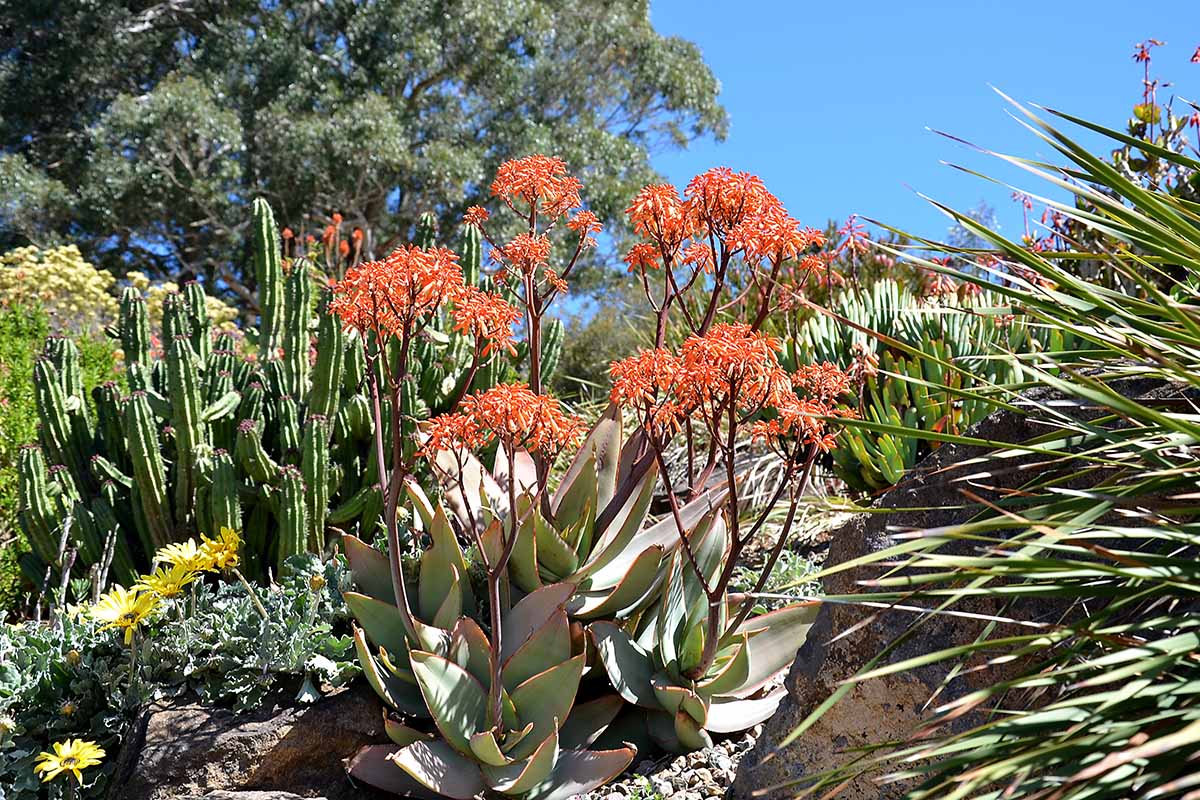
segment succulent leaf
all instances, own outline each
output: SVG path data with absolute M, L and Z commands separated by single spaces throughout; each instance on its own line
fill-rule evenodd
M 455 663 L 432 653 L 414 650 L 410 654 L 413 670 L 430 714 L 445 740 L 462 754 L 472 754 L 471 739 L 476 733 L 486 729 L 487 705 L 487 693 L 483 685 L 470 673 Z

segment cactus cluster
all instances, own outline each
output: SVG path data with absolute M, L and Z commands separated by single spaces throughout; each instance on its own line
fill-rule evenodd
M 840 433 L 839 446 L 831 453 L 835 472 L 856 491 L 871 492 L 894 485 L 937 443 L 903 433 L 900 429 L 959 434 L 994 409 L 994 404 L 972 393 L 1019 382 L 1022 378 L 1019 360 L 1003 355 L 1009 353 L 1065 351 L 1079 346 L 1073 338 L 1059 330 L 1044 330 L 1020 318 L 1001 315 L 1005 300 L 986 291 L 972 299 L 943 298 L 936 300 L 919 297 L 896 280 L 879 280 L 867 288 L 841 295 L 831 310 L 850 325 L 824 315 L 809 317 L 789 343 L 784 365 L 830 362 L 847 369 L 865 356 L 871 359 L 872 369 L 861 371 L 858 416 L 868 422 L 895 428 L 887 431 L 847 426 Z
M 328 528 L 356 532 L 371 540 L 384 505 L 378 488 L 363 342 L 326 312 L 313 265 L 304 258 L 285 263 L 271 208 L 257 199 L 252 208 L 253 255 L 258 285 L 259 328 L 244 337 L 258 345 L 253 356 L 240 351 L 236 334 L 214 332 L 202 286 L 192 282 L 164 298 L 161 337 L 154 338 L 142 293 L 129 286 L 121 295 L 117 323 L 110 331 L 123 349 L 128 392 L 109 382 L 84 395 L 77 348 L 69 338 L 49 338 L 33 373 L 39 419 L 39 446 L 27 447 L 20 457 L 20 520 L 31 545 L 22 570 L 35 586 L 55 585 L 68 561 L 76 573 L 128 582 L 148 566 L 152 554 L 162 545 L 228 527 L 244 531 L 246 574 L 278 570 L 289 555 L 323 548 Z M 462 387 L 468 360 L 463 339 L 444 319 L 412 353 L 415 418 L 446 411 Z M 497 364 L 474 375 L 471 389 L 483 388 L 514 374 L 518 360 L 495 360 Z M 465 275 L 481 283 L 479 234 L 468 230 L 462 260 Z M 419 245 L 433 244 L 432 217 L 426 217 L 418 230 Z

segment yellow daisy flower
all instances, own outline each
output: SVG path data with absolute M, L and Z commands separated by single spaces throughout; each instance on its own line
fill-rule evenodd
M 82 784 L 82 770 L 100 764 L 105 755 L 105 751 L 93 742 L 80 739 L 69 739 L 64 742 L 53 743 L 53 752 L 40 752 L 34 768 L 34 773 L 41 773 L 42 782 L 48 782 L 64 772 L 73 775 L 77 783 Z
M 227 527 L 222 527 L 218 536 L 214 539 L 201 535 L 203 542 L 201 550 L 206 553 L 214 567 L 218 569 L 231 569 L 240 565 L 239 550 L 242 542 L 240 535 L 237 531 Z
M 141 591 L 136 588 L 129 590 L 115 584 L 109 592 L 101 596 L 91 610 L 91 615 L 94 619 L 107 623 L 100 629 L 123 628 L 125 645 L 131 644 L 135 628 L 157 607 L 159 599 L 155 594 Z
M 211 570 L 213 566 L 211 555 L 192 538 L 184 542 L 169 544 L 158 550 L 155 556 L 156 562 L 174 565 L 190 571 L 203 572 Z
M 134 584 L 133 589 L 152 593 L 162 598 L 174 597 L 180 594 L 186 586 L 196 580 L 198 576 L 197 572 L 174 563 L 170 568 L 160 567 L 151 574 L 141 576 L 138 582 Z

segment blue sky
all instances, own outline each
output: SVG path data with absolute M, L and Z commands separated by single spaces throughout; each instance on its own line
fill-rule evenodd
M 679 186 L 709 166 L 722 165 L 758 173 L 802 223 L 816 225 L 857 212 L 919 234 L 941 237 L 950 223 L 915 193 L 921 192 L 964 211 L 984 200 L 995 208 L 1005 232 L 1019 233 L 1021 215 L 1009 192 L 947 167 L 941 161 L 957 163 L 1040 190 L 1037 182 L 926 129 L 942 130 L 994 151 L 1048 158 L 1052 151 L 1008 116 L 1006 101 L 989 87 L 994 86 L 1016 99 L 1062 109 L 1111 127 L 1122 127 L 1141 92 L 1141 67 L 1130 59 L 1136 42 L 1153 37 L 1168 45 L 1154 51 L 1154 71 L 1174 85 L 1163 92 L 1200 102 L 1200 64 L 1188 63 L 1200 40 L 1200 4 L 1170 0 L 1152 3 L 1001 0 L 997 2 L 787 2 L 783 0 L 651 0 L 651 18 L 658 31 L 696 41 L 722 84 L 721 98 L 731 117 L 730 135 L 725 142 L 697 141 L 688 151 L 659 154 L 654 165 Z

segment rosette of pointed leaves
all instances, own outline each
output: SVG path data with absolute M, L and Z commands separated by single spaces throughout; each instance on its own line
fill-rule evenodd
M 587 750 L 621 708 L 621 699 L 612 694 L 575 706 L 585 665 L 584 640 L 573 637 L 564 605 L 575 589 L 567 584 L 550 584 L 524 597 L 504 616 L 501 628 L 500 719 L 492 712 L 491 641 L 477 623 L 469 617 L 459 617 L 436 651 L 414 647 L 406 654 L 405 665 L 435 730 L 431 732 L 388 719 L 386 729 L 394 745 L 368 746 L 355 755 L 349 766 L 350 775 L 376 787 L 404 794 L 429 794 L 464 800 L 488 793 L 531 800 L 563 800 L 601 785 L 626 769 L 636 751 L 628 746 L 605 751 Z
M 520 525 L 507 572 L 515 587 L 530 593 L 549 583 L 569 583 L 577 588 L 565 606 L 570 617 L 581 619 L 626 619 L 647 607 L 656 599 L 666 573 L 664 567 L 679 541 L 673 519 L 649 523 L 650 509 L 658 474 L 653 466 L 621 492 L 632 460 L 622 434 L 621 409 L 611 405 L 585 438 L 547 504 L 531 501 L 537 482 L 535 461 L 523 450 L 514 454 L 515 474 L 509 476 L 506 453 L 498 451 L 491 471 L 468 453 L 438 453 L 436 471 L 442 479 L 448 515 L 464 528 L 473 524 L 483 526 L 485 547 L 508 527 L 509 486 L 512 482 Z M 724 489 L 717 487 L 701 494 L 681 509 L 681 518 L 688 529 L 724 499 Z
M 744 600 L 729 597 L 712 609 L 697 573 L 712 587 L 725 562 L 730 542 L 726 525 L 719 511 L 711 511 L 692 529 L 687 541 L 690 552 L 678 548 L 670 557 L 664 585 L 657 603 L 638 617 L 623 624 L 596 620 L 588 629 L 611 683 L 625 700 L 647 712 L 644 718 L 646 739 L 669 751 L 684 752 L 712 746 L 711 733 L 729 733 L 745 730 L 772 715 L 786 690 L 775 681 L 793 660 L 817 614 L 818 602 L 801 603 L 749 618 L 732 631 L 727 628 Z M 701 663 L 709 613 L 721 614 L 721 638 L 714 661 L 703 674 L 694 675 Z M 698 570 L 690 565 L 693 557 Z

